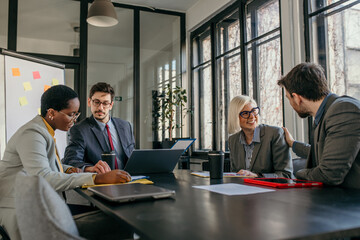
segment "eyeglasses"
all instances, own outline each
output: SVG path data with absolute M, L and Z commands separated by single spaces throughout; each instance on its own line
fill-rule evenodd
M 261 108 L 258 107 L 254 108 L 250 111 L 243 111 L 238 114 L 243 118 L 246 119 L 250 118 L 251 114 L 253 114 L 253 116 L 257 116 L 259 113 L 260 109 Z
M 67 116 L 67 117 L 71 118 L 71 121 L 76 121 L 79 116 L 80 116 L 81 112 L 73 113 L 71 114 L 67 114 L 61 111 L 57 111 L 60 113 Z
M 91 99 L 92 103 L 97 107 L 98 107 L 102 104 L 104 108 L 109 108 L 111 104 L 111 102 L 102 102 L 96 99 L 95 100 Z

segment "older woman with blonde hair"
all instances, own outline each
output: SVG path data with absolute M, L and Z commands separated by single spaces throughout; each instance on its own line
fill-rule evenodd
M 289 178 L 293 177 L 293 167 L 291 159 L 290 150 L 285 140 L 283 128 L 263 124 L 259 124 L 259 115 L 260 109 L 252 98 L 241 95 L 233 98 L 230 103 L 228 115 L 228 133 L 232 134 L 229 138 L 230 159 L 231 165 L 231 171 L 236 172 L 245 176 L 254 177 L 282 177 Z

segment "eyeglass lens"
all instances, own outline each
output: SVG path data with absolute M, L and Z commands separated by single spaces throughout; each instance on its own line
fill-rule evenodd
M 250 111 L 244 111 L 240 112 L 240 116 L 246 119 L 249 118 L 250 118 L 251 114 L 254 114 L 252 115 L 257 116 L 259 113 L 259 108 L 257 107 L 258 108 L 254 108 Z
M 111 103 L 107 102 L 102 102 L 98 100 L 92 100 L 93 104 L 97 107 L 99 107 L 102 103 L 103 107 L 105 107 L 106 108 L 110 106 Z

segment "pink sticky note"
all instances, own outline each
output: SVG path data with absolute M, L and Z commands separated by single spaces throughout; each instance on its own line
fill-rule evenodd
M 19 68 L 12 68 L 12 73 L 14 77 L 16 76 L 20 76 L 20 72 Z
M 40 79 L 41 77 L 40 78 L 40 73 L 38 71 L 34 71 L 33 74 L 33 78 L 36 79 Z

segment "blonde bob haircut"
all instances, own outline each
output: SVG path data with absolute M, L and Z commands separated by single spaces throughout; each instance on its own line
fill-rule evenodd
M 257 102 L 248 96 L 242 95 L 238 95 L 240 96 L 235 96 L 231 101 L 229 105 L 228 116 L 228 133 L 230 134 L 234 134 L 240 131 L 241 129 L 239 121 L 239 115 L 245 105 L 251 103 L 255 106 L 257 106 Z

